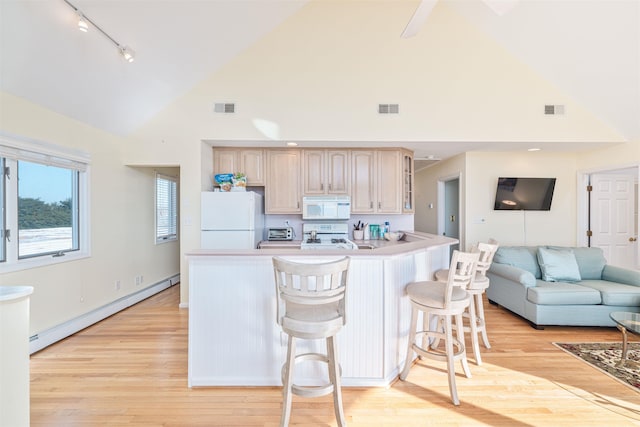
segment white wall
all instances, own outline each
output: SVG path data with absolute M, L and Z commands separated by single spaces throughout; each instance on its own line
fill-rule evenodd
M 484 153 L 474 152 L 467 154 L 466 231 L 467 245 L 493 238 L 499 241 L 501 245 L 537 245 L 542 244 L 571 246 L 576 244 L 576 155 L 571 153 L 529 152 L 505 153 Z M 556 183 L 550 211 L 493 211 L 497 180 L 500 176 L 505 177 L 556 177 Z M 483 223 L 478 223 L 480 219 L 485 219 Z
M 91 198 L 91 254 L 90 258 L 0 275 L 0 285 L 28 285 L 34 287 L 31 303 L 30 333 L 35 334 L 75 318 L 179 273 L 179 260 L 178 243 L 154 245 L 154 213 L 155 175 L 153 169 L 127 167 L 123 161 L 122 151 L 126 147 L 123 139 L 95 129 L 5 93 L 0 93 L 0 129 L 13 134 L 91 153 L 91 171 L 89 187 Z M 143 283 L 136 287 L 134 277 L 143 275 Z M 121 280 L 121 290 L 115 290 L 115 280 Z M 176 168 L 164 172 L 177 173 Z
M 578 243 L 578 220 L 587 206 L 580 204 L 578 177 L 582 173 L 640 165 L 640 141 L 620 144 L 609 148 L 576 153 L 540 152 L 511 152 L 493 153 L 471 152 L 438 163 L 416 174 L 416 205 L 415 226 L 419 231 L 437 232 L 437 181 L 459 173 L 463 173 L 461 216 L 464 215 L 463 236 L 467 249 L 475 242 L 495 238 L 503 245 L 532 245 L 543 244 L 574 245 Z M 547 212 L 493 211 L 497 180 L 499 176 L 557 177 L 551 210 Z M 434 203 L 434 209 L 428 209 L 428 203 Z

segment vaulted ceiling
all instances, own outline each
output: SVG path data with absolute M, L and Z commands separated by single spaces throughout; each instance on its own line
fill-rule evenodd
M 114 40 L 109 39 L 94 28 L 85 33 L 77 31 L 77 15 L 65 0 L 0 0 L 0 89 L 96 127 L 119 135 L 129 135 L 177 98 L 214 73 L 226 63 L 285 21 L 293 18 L 309 1 L 298 0 L 69 0 Z M 620 135 L 622 140 L 640 142 L 640 0 L 521 0 L 511 9 L 500 16 L 482 0 L 440 0 L 436 7 L 448 7 L 486 34 L 513 56 L 564 92 Z M 403 22 L 390 22 L 399 36 L 418 4 L 417 0 L 386 1 L 390 8 L 400 4 L 408 10 Z M 115 44 L 131 46 L 137 54 L 133 64 L 122 60 Z M 471 140 L 449 145 L 447 156 L 467 149 Z M 321 0 L 330 3 L 340 15 L 341 3 L 352 1 L 370 1 L 379 4 L 385 0 Z M 353 17 L 353 31 L 358 33 L 357 17 Z M 324 27 L 331 32 L 332 22 L 328 21 Z

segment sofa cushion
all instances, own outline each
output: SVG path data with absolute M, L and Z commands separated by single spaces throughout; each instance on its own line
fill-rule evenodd
M 541 271 L 543 280 L 553 282 L 563 281 L 572 282 L 576 282 L 581 280 L 580 272 L 578 266 L 575 255 L 571 249 L 548 248 L 540 247 L 537 252 L 537 257 Z
M 572 249 L 580 272 L 580 276 L 582 280 L 598 280 L 602 279 L 602 273 L 607 261 L 604 256 L 602 249 L 595 247 L 572 247 L 572 248 L 553 246 L 547 246 L 547 248 L 556 249 Z
M 640 306 L 640 287 L 601 280 L 588 280 L 580 282 L 580 285 L 591 288 L 600 292 L 602 297 L 602 304 L 612 306 Z
M 493 262 L 503 264 L 514 266 L 528 271 L 532 273 L 536 279 L 540 279 L 542 277 L 537 258 L 537 247 L 515 246 L 508 247 L 506 246 L 498 248 L 498 249 L 494 257 Z
M 547 305 L 585 305 L 602 304 L 601 294 L 598 290 L 587 287 L 580 284 L 561 282 L 555 282 L 555 283 L 538 280 L 537 286 L 528 288 L 527 291 L 527 299 L 534 304 Z

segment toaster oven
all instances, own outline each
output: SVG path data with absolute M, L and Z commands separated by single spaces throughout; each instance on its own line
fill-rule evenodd
M 276 227 L 272 227 L 268 228 L 267 237 L 268 241 L 288 241 L 293 240 L 293 227 L 282 227 L 278 228 Z

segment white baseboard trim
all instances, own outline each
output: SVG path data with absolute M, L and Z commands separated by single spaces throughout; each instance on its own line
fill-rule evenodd
M 61 324 L 40 332 L 30 337 L 30 355 L 77 332 L 137 303 L 162 291 L 180 282 L 180 273 L 171 277 L 144 288 L 139 291 L 121 298 Z

